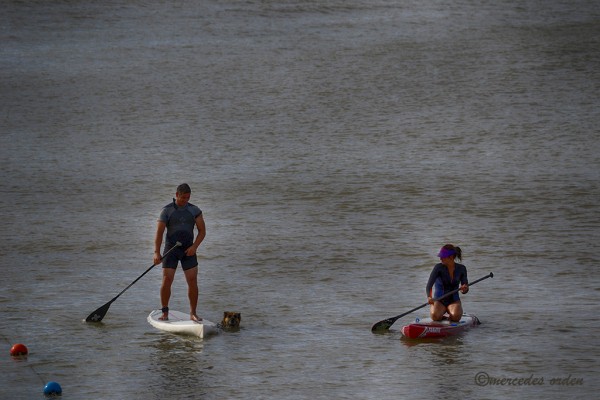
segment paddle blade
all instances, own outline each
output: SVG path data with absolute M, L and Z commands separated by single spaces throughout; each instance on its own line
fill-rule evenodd
M 87 317 L 85 321 L 88 322 L 100 322 L 104 317 L 108 311 L 109 308 L 112 302 L 112 300 L 101 307 L 94 311 Z
M 397 319 L 392 319 L 388 319 L 378 322 L 372 326 L 372 332 L 374 333 L 382 333 L 388 331 L 389 329 Z

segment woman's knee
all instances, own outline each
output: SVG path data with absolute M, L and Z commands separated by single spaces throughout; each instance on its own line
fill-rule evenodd
M 431 306 L 430 311 L 430 316 L 432 320 L 437 321 L 442 320 L 443 316 L 446 311 L 446 309 L 441 303 L 437 302 L 435 304 Z
M 450 318 L 451 321 L 455 322 L 460 321 L 461 317 L 462 319 L 463 311 L 462 306 L 460 302 L 456 303 L 452 303 L 448 308 L 448 311 Z

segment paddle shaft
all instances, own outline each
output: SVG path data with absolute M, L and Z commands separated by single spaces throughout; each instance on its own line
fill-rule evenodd
M 153 268 L 159 264 L 153 264 L 143 273 L 112 299 L 104 305 L 93 312 L 86 318 L 86 322 L 100 322 L 108 310 L 108 309 L 112 303 L 128 289 L 139 280 Z M 177 247 L 181 246 L 181 242 L 175 242 L 177 243 L 161 256 L 161 261 L 168 254 Z
M 122 294 L 134 284 L 139 280 L 153 268 L 159 264 L 155 264 L 151 266 L 143 273 L 136 279 L 131 283 L 116 296 L 109 302 L 113 302 Z M 165 253 L 162 255 L 161 260 L 168 254 L 177 247 L 181 246 L 181 242 L 176 242 L 176 244 Z
M 429 303 L 425 303 L 412 309 L 404 313 L 399 315 L 379 322 L 374 325 L 372 329 L 373 331 L 383 326 L 386 330 L 394 324 L 396 320 L 411 313 L 429 305 Z M 446 293 L 438 298 L 432 300 L 435 301 L 439 301 L 456 293 L 461 289 L 459 288 Z M 488 278 L 493 277 L 493 272 L 483 277 L 470 283 L 469 282 L 469 287 L 479 282 Z

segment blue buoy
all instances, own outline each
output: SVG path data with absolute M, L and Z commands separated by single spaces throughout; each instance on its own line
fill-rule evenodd
M 57 382 L 51 381 L 46 384 L 44 388 L 44 394 L 48 396 L 55 396 L 60 395 L 62 394 L 62 390 L 61 386 Z

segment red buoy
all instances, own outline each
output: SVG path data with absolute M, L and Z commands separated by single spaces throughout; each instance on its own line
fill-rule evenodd
M 25 356 L 28 354 L 28 350 L 26 346 L 23 344 L 18 343 L 18 344 L 13 345 L 11 349 L 10 350 L 10 355 L 13 356 Z

